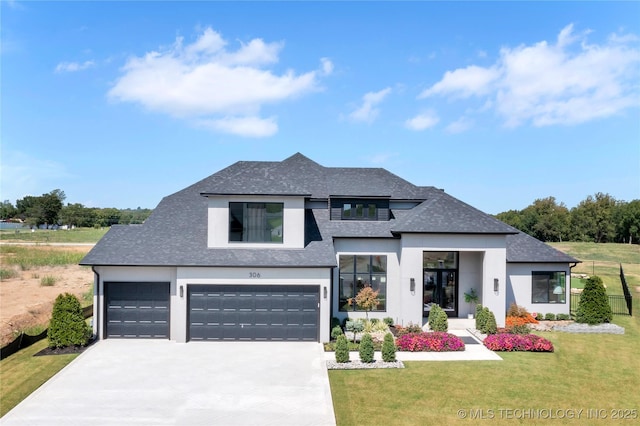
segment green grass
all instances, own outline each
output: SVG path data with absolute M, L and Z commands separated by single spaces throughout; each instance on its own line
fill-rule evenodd
M 0 280 L 4 280 L 17 277 L 18 276 L 18 272 L 17 271 L 13 269 L 9 269 L 1 268 L 0 271 Z
M 7 358 L 0 361 L 0 416 L 3 416 L 25 398 L 53 376 L 75 358 L 78 354 L 33 357 L 34 354 L 47 347 L 49 340 L 45 339 Z
M 561 243 L 548 243 L 552 246 L 582 261 L 572 269 L 573 273 L 592 275 L 594 274 L 600 276 L 607 287 L 607 294 L 623 294 L 619 276 L 619 268 L 622 263 L 627 282 L 632 291 L 634 286 L 640 286 L 640 246 L 636 245 L 608 243 L 604 244 L 588 243 L 565 242 Z M 579 281 L 574 287 L 572 279 L 572 287 L 581 288 Z M 639 297 L 640 293 L 633 293 Z
M 16 230 L 0 230 L 0 240 L 7 242 L 25 242 L 50 243 L 96 243 L 107 232 L 109 228 L 78 228 L 70 230 L 36 230 L 32 232 L 28 229 L 23 229 L 16 232 Z
M 3 263 L 7 265 L 19 265 L 22 270 L 28 270 L 34 267 L 47 266 L 58 266 L 78 264 L 86 253 L 58 248 L 49 248 L 45 247 L 2 245 L 0 248 L 0 252 L 3 256 Z
M 609 414 L 612 409 L 636 409 L 640 417 L 640 401 L 637 396 L 637 390 L 640 385 L 640 372 L 637 355 L 640 351 L 640 321 L 638 317 L 614 316 L 614 322 L 626 328 L 626 335 L 594 335 L 553 332 L 541 334 L 554 343 L 555 353 L 499 353 L 504 361 L 428 362 L 405 362 L 406 368 L 398 370 L 330 370 L 329 375 L 335 412 L 338 425 L 382 424 L 390 425 L 441 424 L 476 424 L 487 420 L 460 419 L 457 410 L 484 410 L 485 415 L 492 409 L 495 417 L 490 422 L 537 423 L 525 420 L 501 418 L 501 410 L 516 409 L 605 409 Z M 545 420 L 557 423 L 589 424 L 584 413 L 581 420 Z M 597 424 L 619 424 L 620 420 L 612 420 L 610 415 L 606 420 L 598 420 Z M 640 303 L 635 299 L 634 309 L 640 308 Z
M 43 286 L 53 286 L 58 280 L 58 278 L 54 276 L 49 275 L 45 275 L 47 276 L 42 277 L 40 281 L 40 285 Z

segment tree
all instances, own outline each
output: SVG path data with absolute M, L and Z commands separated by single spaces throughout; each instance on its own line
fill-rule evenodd
M 628 203 L 619 203 L 614 213 L 614 220 L 616 227 L 616 241 L 627 242 L 630 244 L 640 242 L 640 200 L 634 200 Z
M 378 298 L 379 291 L 374 291 L 370 286 L 366 286 L 359 291 L 355 298 L 355 302 L 358 308 L 365 310 L 365 314 L 368 321 L 368 312 L 374 309 L 381 302 Z M 348 301 L 349 305 L 353 304 L 354 300 L 352 297 Z
M 1 219 L 5 220 L 14 218 L 17 214 L 17 210 L 10 201 L 11 200 L 5 200 L 4 202 L 0 203 L 0 219 Z
M 48 193 L 37 197 L 33 196 L 26 196 L 22 199 L 16 201 L 18 216 L 32 226 L 38 226 L 42 224 L 56 224 L 57 222 L 59 213 L 63 206 L 63 202 L 66 197 L 63 191 L 56 189 Z
M 617 204 L 615 199 L 611 195 L 598 192 L 593 197 L 589 196 L 571 211 L 571 218 L 572 230 L 574 239 L 581 241 L 593 241 L 597 243 L 615 241 L 615 224 L 613 221 L 613 213 Z
M 54 303 L 51 320 L 47 334 L 49 339 L 49 347 L 56 348 L 71 346 L 83 346 L 87 344 L 91 335 L 91 330 L 89 326 L 85 321 L 80 303 L 76 296 L 68 293 L 58 295 Z
M 612 312 L 608 302 L 608 298 L 601 278 L 594 275 L 589 278 L 586 282 L 580 297 L 580 301 L 576 313 L 576 322 L 580 323 L 595 324 L 610 322 L 612 318 Z
M 528 228 L 527 233 L 542 241 L 560 241 L 567 240 L 570 221 L 570 216 L 569 211 L 563 203 L 557 204 L 555 197 L 548 197 L 543 199 L 536 199 L 533 204 L 523 210 L 523 221 L 526 228 Z

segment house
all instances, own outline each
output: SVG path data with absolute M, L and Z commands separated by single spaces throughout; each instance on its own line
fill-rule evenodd
M 390 317 L 398 324 L 422 324 L 432 306 L 440 305 L 450 317 L 466 317 L 475 308 L 464 301 L 464 293 L 474 288 L 482 303 L 496 314 L 498 325 L 504 325 L 506 308 L 513 302 L 539 313 L 569 313 L 570 269 L 576 260 L 433 187 L 417 186 L 381 168 L 347 168 L 325 167 L 298 153 L 280 162 L 240 161 L 162 200 L 144 225 L 113 226 L 81 262 L 95 271 L 94 332 L 101 338 L 162 338 L 182 342 L 198 340 L 280 340 L 329 341 L 331 318 L 362 317 L 366 314 L 348 302 L 365 285 L 379 291 L 380 304 L 368 316 L 376 318 Z

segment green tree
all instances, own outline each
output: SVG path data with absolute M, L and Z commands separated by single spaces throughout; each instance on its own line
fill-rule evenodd
M 640 200 L 634 200 L 628 203 L 620 202 L 614 212 L 614 220 L 616 227 L 616 240 L 622 242 L 627 242 L 630 244 L 640 242 Z
M 49 347 L 56 348 L 71 346 L 83 346 L 87 344 L 91 335 L 91 330 L 89 326 L 86 322 L 82 313 L 82 309 L 79 301 L 75 295 L 68 293 L 58 295 L 54 303 L 51 320 L 47 334 L 49 339 Z
M 0 219 L 1 219 L 5 220 L 14 218 L 17 214 L 17 210 L 10 201 L 11 200 L 5 200 L 4 202 L 0 203 Z
M 385 362 L 396 362 L 396 347 L 392 333 L 386 333 L 383 342 L 381 350 L 382 360 Z
M 580 297 L 580 301 L 576 313 L 576 322 L 580 323 L 595 324 L 610 322 L 612 318 L 612 312 L 608 302 L 608 298 L 601 278 L 594 275 L 589 278 L 586 282 Z
M 614 242 L 616 228 L 613 217 L 617 202 L 612 196 L 598 192 L 593 196 L 590 195 L 571 211 L 571 227 L 574 240 L 583 241 L 592 241 L 597 243 L 610 242 Z

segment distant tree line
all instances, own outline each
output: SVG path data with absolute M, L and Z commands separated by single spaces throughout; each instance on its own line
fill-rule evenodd
M 640 200 L 635 200 L 628 202 L 617 200 L 609 194 L 597 193 L 593 196 L 590 195 L 573 208 L 569 209 L 562 203 L 557 203 L 555 197 L 550 197 L 536 200 L 523 210 L 511 210 L 495 215 L 498 219 L 542 241 L 548 242 L 569 241 L 578 241 L 602 243 L 609 242 L 640 244 Z
M 6 220 L 21 221 L 27 225 L 32 227 L 60 225 L 66 225 L 70 227 L 106 227 L 116 224 L 141 224 L 148 218 L 152 211 L 151 209 L 143 209 L 139 207 L 134 209 L 98 208 L 86 207 L 79 203 L 68 203 L 64 205 L 66 196 L 63 190 L 56 189 L 48 193 L 37 196 L 27 196 L 16 201 L 15 207 L 8 199 L 0 204 L 0 220 Z

